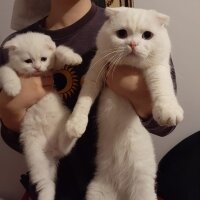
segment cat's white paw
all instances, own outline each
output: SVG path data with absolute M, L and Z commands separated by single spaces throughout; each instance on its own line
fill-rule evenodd
M 183 120 L 184 112 L 182 108 L 178 103 L 177 101 L 172 101 L 165 99 L 167 100 L 158 100 L 153 106 L 153 116 L 156 121 L 161 125 L 174 126 L 181 122 Z
M 38 198 L 38 200 L 54 200 L 55 198 L 55 184 L 52 180 L 52 182 L 50 182 L 43 186 L 42 189 L 37 188 L 37 191 L 39 191 Z
M 21 84 L 19 80 L 12 80 L 14 81 L 10 81 L 5 84 L 4 83 L 3 89 L 8 96 L 12 96 L 13 97 L 19 94 L 21 90 Z
M 152 192 L 147 189 L 146 191 L 145 189 L 141 191 L 144 193 L 138 194 L 138 197 L 136 194 L 135 199 L 140 200 L 157 200 L 157 196 L 153 190 Z
M 69 137 L 74 138 L 80 138 L 82 136 L 86 129 L 88 122 L 88 117 L 83 115 L 82 116 L 80 115 L 81 116 L 74 118 L 76 117 L 70 117 L 67 122 L 65 127 L 65 131 Z
M 78 54 L 76 53 L 71 49 L 62 45 L 57 48 L 56 53 L 57 60 L 59 64 L 59 65 L 63 66 L 61 65 L 77 65 L 81 64 L 82 60 L 82 57 Z
M 78 65 L 82 63 L 82 58 L 79 54 L 75 53 L 74 52 L 71 56 L 71 57 L 67 64 L 70 65 Z

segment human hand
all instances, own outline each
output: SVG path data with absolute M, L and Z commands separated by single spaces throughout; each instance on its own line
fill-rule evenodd
M 19 132 L 20 130 L 20 126 L 27 109 L 37 102 L 51 90 L 52 90 L 53 86 L 53 78 L 51 73 L 49 73 L 42 76 L 38 74 L 35 75 L 31 77 L 20 77 L 22 88 L 20 92 L 17 96 L 13 97 L 8 96 L 4 91 L 0 91 L 0 118 L 6 127 L 14 131 Z
M 139 69 L 129 66 L 117 66 L 115 70 L 113 71 L 112 71 L 108 69 L 107 71 L 106 78 L 106 82 L 109 88 L 111 89 L 117 94 L 125 98 L 131 103 L 134 108 L 136 112 L 140 117 L 144 118 L 148 117 L 151 113 L 152 111 L 151 98 L 145 81 L 142 73 Z

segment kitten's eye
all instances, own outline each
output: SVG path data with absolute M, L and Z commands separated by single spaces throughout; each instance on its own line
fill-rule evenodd
M 24 62 L 30 64 L 28 63 L 32 63 L 32 60 L 31 59 L 28 59 L 24 60 Z
M 116 33 L 119 38 L 124 39 L 122 38 L 127 38 L 128 34 L 128 33 L 125 29 L 121 29 L 116 32 Z
M 150 40 L 153 36 L 154 34 L 153 33 L 149 31 L 145 31 L 142 35 L 142 38 L 146 40 Z
M 47 60 L 47 57 L 41 57 L 41 61 L 43 61 L 43 62 Z

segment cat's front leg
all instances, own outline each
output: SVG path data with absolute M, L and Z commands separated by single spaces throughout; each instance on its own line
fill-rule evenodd
M 13 97 L 19 94 L 21 90 L 21 84 L 20 80 L 18 76 L 14 70 L 7 66 L 2 66 L 0 69 L 0 88 L 1 86 L 3 90 L 4 90 L 6 94 Z
M 88 121 L 88 116 L 83 114 L 79 114 L 79 116 L 75 115 L 70 116 L 66 124 L 66 129 L 67 135 L 71 138 L 80 138 L 83 134 L 85 131 L 87 127 Z
M 102 86 L 102 79 L 97 77 L 99 73 L 101 73 L 107 69 L 103 68 L 105 65 L 106 67 L 105 63 L 99 62 L 99 59 L 98 52 L 93 59 L 91 63 L 90 67 L 85 77 L 84 83 L 83 85 L 76 104 L 73 111 L 66 124 L 65 130 L 70 137 L 74 137 L 78 138 L 82 136 L 82 135 L 85 131 L 88 123 L 88 117 L 90 109 L 95 100 L 99 93 Z
M 95 177 L 89 185 L 87 189 L 86 198 L 86 200 L 118 200 L 117 195 L 112 186 L 105 180 L 107 179 L 102 176 L 100 177 Z
M 176 125 L 183 120 L 183 113 L 184 113 L 182 108 L 178 102 L 174 91 L 173 84 L 170 72 L 170 66 L 166 65 L 159 65 L 161 66 L 157 66 L 146 69 L 144 72 L 145 79 L 150 92 L 150 94 L 152 98 L 152 111 L 154 119 L 161 125 L 175 126 Z
M 100 89 L 100 84 L 98 87 L 98 83 L 96 86 L 96 83 L 87 79 L 83 85 L 78 99 L 73 111 L 68 120 L 66 124 L 66 129 L 65 129 L 69 137 L 76 138 L 78 138 L 82 136 L 82 135 L 85 131 L 87 127 L 88 121 L 88 117 L 90 109 L 95 99 L 98 94 Z
M 82 60 L 81 56 L 73 51 L 71 48 L 61 45 L 59 46 L 58 46 L 55 53 L 56 59 L 56 66 L 54 66 L 58 69 L 60 69 L 65 65 L 71 65 L 69 66 L 77 65 L 81 64 Z

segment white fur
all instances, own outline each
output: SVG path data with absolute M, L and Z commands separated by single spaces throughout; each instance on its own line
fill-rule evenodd
M 165 15 L 152 10 L 147 10 L 128 8 L 107 8 L 106 13 L 109 18 L 102 27 L 97 37 L 97 52 L 86 75 L 84 84 L 76 105 L 66 125 L 66 130 L 71 137 L 80 137 L 84 132 L 87 126 L 89 109 L 102 88 L 107 65 L 109 63 L 110 69 L 110 73 L 115 70 L 118 64 L 134 66 L 142 70 L 150 92 L 152 97 L 153 109 L 153 114 L 155 118 L 160 124 L 169 125 L 175 125 L 183 119 L 183 112 L 176 98 L 173 87 L 170 71 L 169 61 L 171 48 L 169 38 L 165 27 L 170 19 Z M 97 119 L 99 131 L 97 159 L 97 171 L 93 181 L 89 185 L 86 198 L 88 200 L 156 200 L 155 188 L 155 181 L 156 167 L 154 151 L 150 135 L 142 125 L 139 118 L 130 104 L 125 100 L 113 93 L 109 88 L 104 87 L 100 96 Z M 127 32 L 127 37 L 123 38 L 119 38 L 115 32 L 124 28 Z M 141 35 L 146 31 L 150 31 L 155 34 L 151 39 L 145 40 Z M 137 45 L 133 48 L 130 47 L 133 41 Z
M 68 118 L 70 111 L 64 106 L 62 101 L 56 92 L 52 91 L 28 109 L 22 123 L 20 139 L 23 145 L 24 153 L 30 173 L 31 181 L 36 184 L 36 188 L 39 193 L 38 200 L 53 200 L 55 195 L 55 181 L 58 159 L 69 153 L 73 147 L 77 139 L 69 138 L 68 135 L 64 133 L 65 123 Z M 19 35 L 7 42 L 4 47 L 9 50 L 9 61 L 7 65 L 0 68 L 0 82 L 3 89 L 9 96 L 15 96 L 20 93 L 21 87 L 20 80 L 17 73 L 24 75 L 31 75 L 36 72 L 45 72 L 54 68 L 55 69 L 61 68 L 65 65 L 75 65 L 80 64 L 82 60 L 80 56 L 67 47 L 61 46 L 57 48 L 49 36 L 43 34 L 31 32 Z M 32 59 L 32 63 L 23 62 L 28 59 Z M 46 57 L 46 61 L 41 61 L 41 57 Z M 35 70 L 34 65 L 39 68 Z

